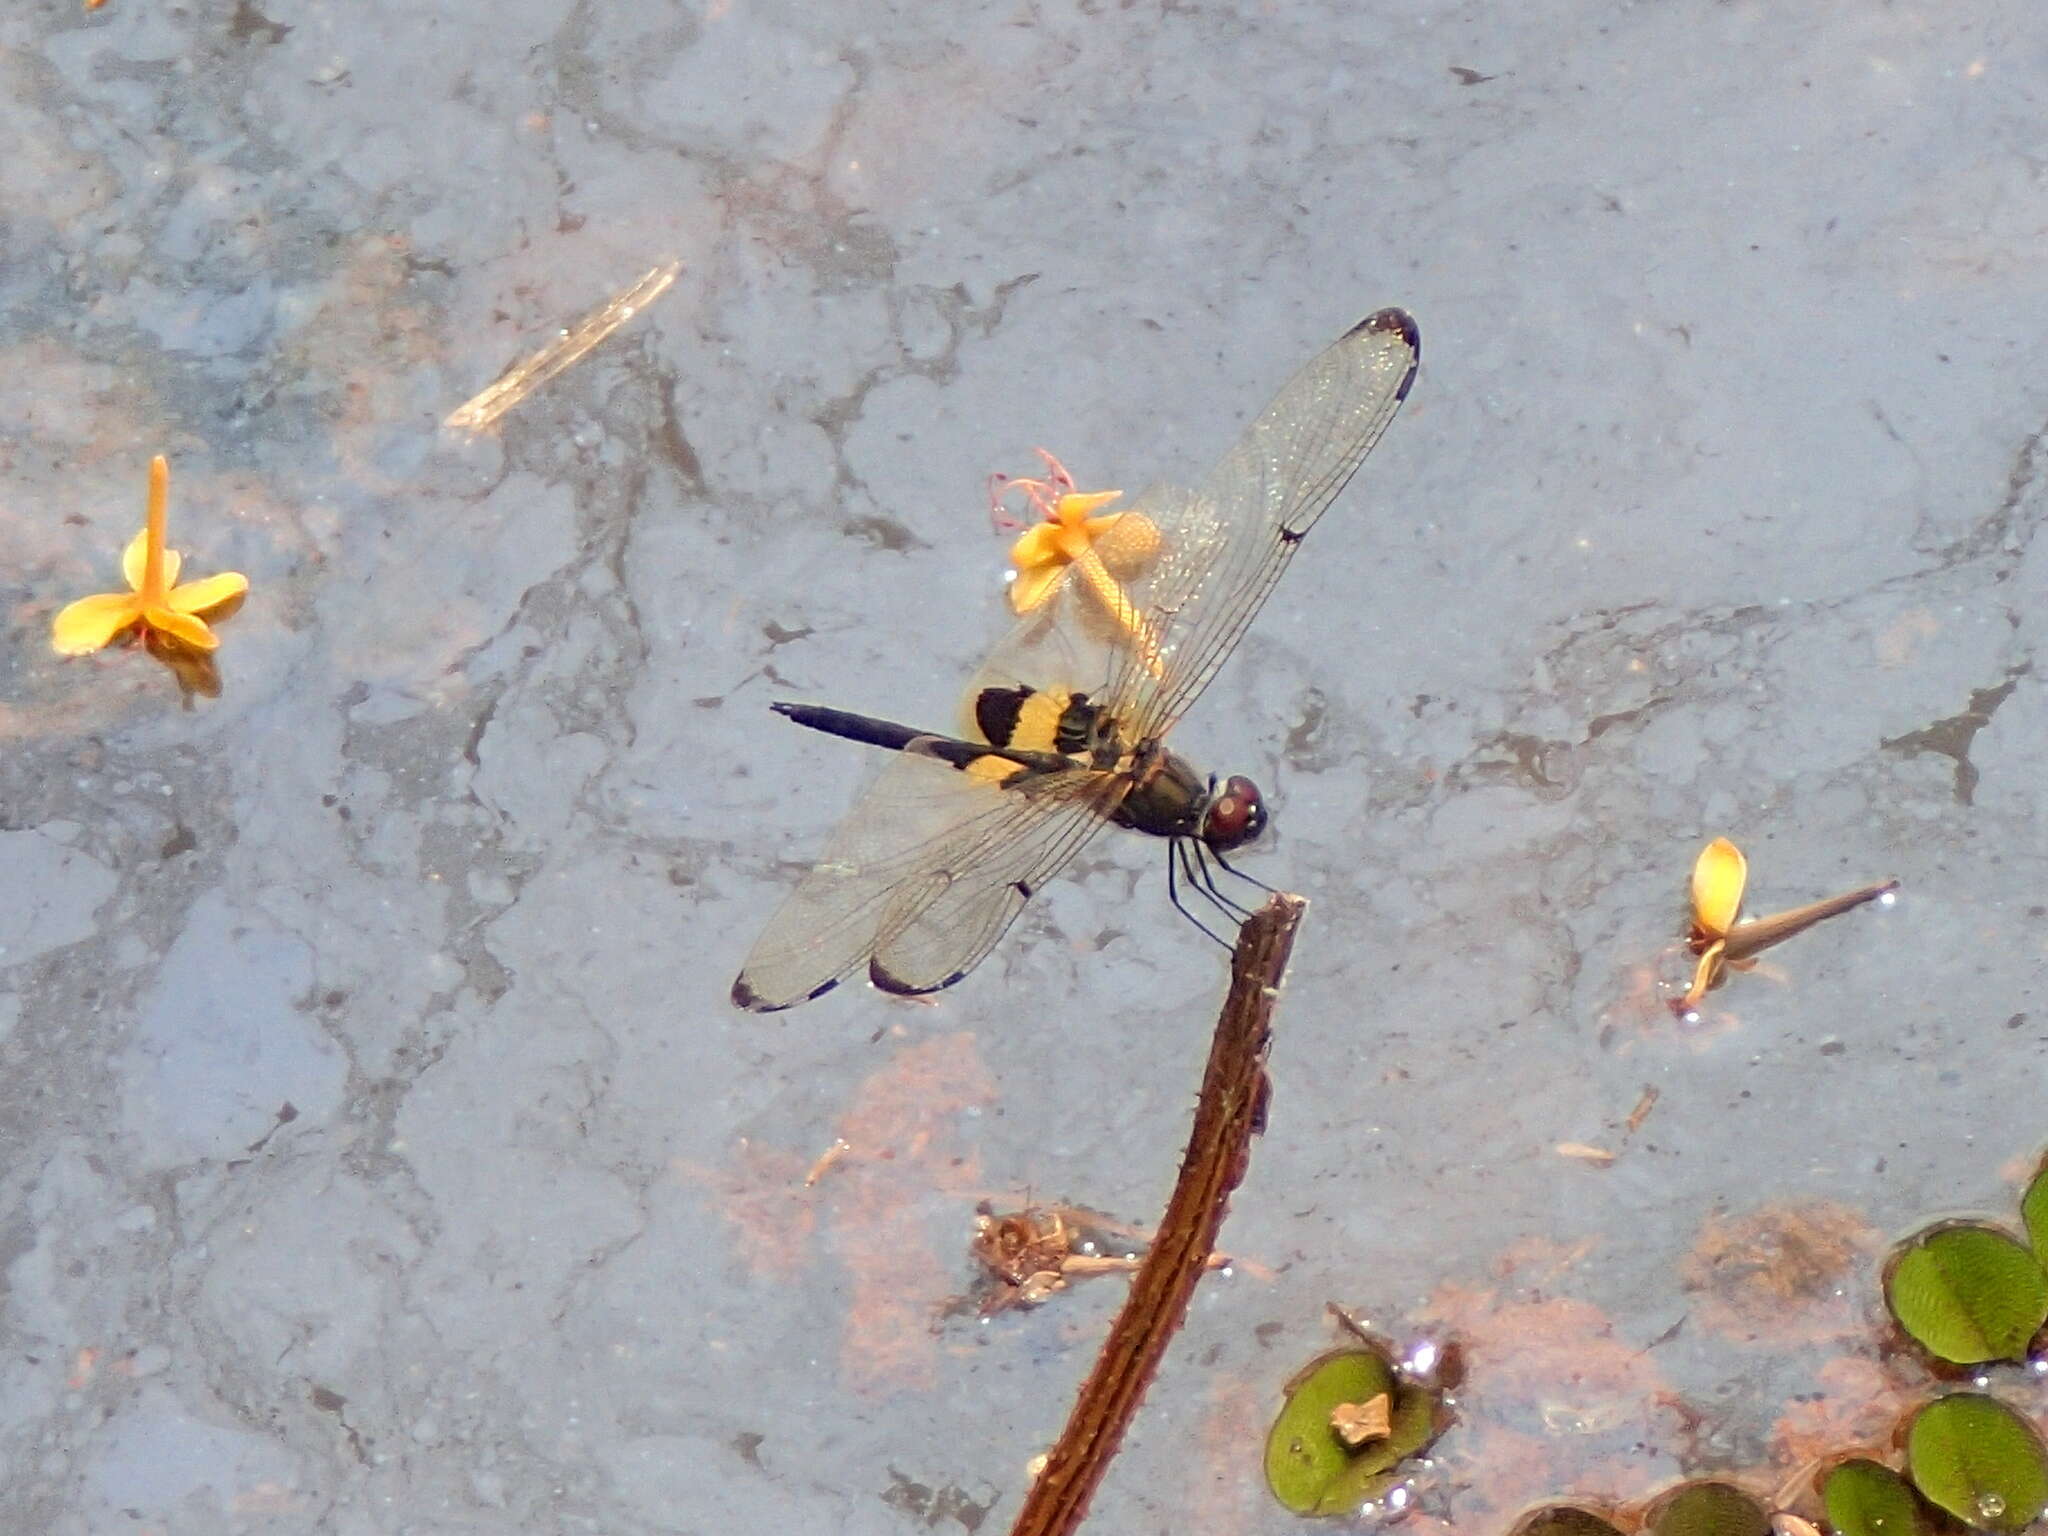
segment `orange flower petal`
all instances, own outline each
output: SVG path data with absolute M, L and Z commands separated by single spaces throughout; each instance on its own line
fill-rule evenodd
M 1058 525 L 1048 522 L 1033 525 L 1021 534 L 1012 546 L 1009 558 L 1019 570 L 1029 570 L 1062 560 L 1058 540 L 1062 530 Z
M 148 533 L 146 528 L 132 538 L 124 549 L 122 557 L 123 574 L 132 589 L 140 592 L 146 563 Z M 182 559 L 176 549 L 166 548 L 163 553 L 163 579 L 166 589 L 176 585 Z
M 1010 584 L 1008 596 L 1013 611 L 1020 615 L 1032 612 L 1049 599 L 1068 568 L 1064 563 L 1048 563 L 1021 570 Z
M 167 603 L 174 611 L 204 618 L 247 592 L 249 584 L 246 577 L 238 572 L 225 572 L 176 587 L 167 593 Z
M 1692 874 L 1692 902 L 1694 923 L 1711 939 L 1720 939 L 1733 927 L 1739 912 L 1746 883 L 1746 859 L 1736 845 L 1724 837 L 1717 837 L 1700 853 Z
M 1056 503 L 1055 514 L 1060 522 L 1069 526 L 1089 524 L 1092 520 L 1090 515 L 1119 498 L 1122 494 L 1119 489 L 1093 493 L 1070 493 L 1062 495 Z
M 58 612 L 52 620 L 52 646 L 60 654 L 73 656 L 90 654 L 104 647 L 137 622 L 141 615 L 139 607 L 131 593 L 94 594 L 73 602 Z
M 142 615 L 144 623 L 150 628 L 195 651 L 210 652 L 218 646 L 218 638 L 202 620 L 191 614 L 181 613 L 167 607 L 151 606 Z
M 1718 979 L 1723 966 L 1725 943 L 1717 940 L 1700 956 L 1691 986 L 1677 1005 L 1681 1011 L 1688 1010 L 1697 1005 Z
M 146 562 L 148 531 L 144 528 L 135 535 L 124 548 L 121 559 L 122 572 L 131 589 L 139 591 L 142 583 Z

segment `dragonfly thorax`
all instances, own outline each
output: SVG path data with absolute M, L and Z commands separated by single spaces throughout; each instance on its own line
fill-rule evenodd
M 1167 838 L 1195 838 L 1217 851 L 1228 852 L 1256 839 L 1266 826 L 1267 816 L 1259 790 L 1243 776 L 1231 776 L 1219 788 L 1214 778 L 1201 775 L 1185 760 L 1154 741 L 1140 743 L 1130 762 L 1131 787 L 1114 818 L 1118 823 L 1132 829 Z

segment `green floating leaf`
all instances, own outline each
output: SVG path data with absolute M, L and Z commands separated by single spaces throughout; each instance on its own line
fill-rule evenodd
M 1397 1384 L 1392 1397 L 1389 1435 L 1352 1453 L 1348 1466 L 1327 1487 L 1316 1512 L 1320 1514 L 1349 1514 L 1387 1493 L 1401 1479 L 1400 1464 L 1425 1449 L 1436 1436 L 1438 1425 L 1438 1399 L 1434 1392 L 1407 1384 Z
M 2048 1164 L 2044 1164 L 2029 1186 L 2022 1199 L 2021 1208 L 2023 1220 L 2035 1255 L 2048 1264 Z
M 1905 1331 L 1937 1358 L 1959 1364 L 2022 1358 L 2030 1340 L 2048 1318 L 2048 1275 L 2033 1254 L 2006 1234 L 1981 1226 L 1953 1226 L 1927 1233 L 1901 1255 L 1886 1278 L 1887 1303 Z
M 1268 1484 L 1278 1501 L 1295 1513 L 1305 1515 L 1349 1514 L 1383 1493 L 1397 1481 L 1396 1465 L 1425 1448 L 1438 1432 L 1437 1394 L 1399 1381 L 1389 1362 L 1375 1350 L 1348 1348 L 1320 1357 L 1296 1377 L 1266 1442 L 1265 1467 Z M 1353 1451 L 1332 1428 L 1332 1414 L 1342 1405 L 1363 1405 L 1383 1396 L 1389 1399 L 1390 1433 Z
M 1654 1536 L 1771 1536 L 1770 1515 L 1754 1497 L 1731 1485 L 1717 1482 L 1701 1482 L 1683 1485 L 1658 1501 L 1652 1510 L 1645 1528 Z
M 1907 1436 L 1908 1469 L 1914 1484 L 1928 1500 L 1974 1528 L 2005 1532 L 2021 1532 L 2048 1510 L 2048 1456 L 2038 1435 L 2025 1420 L 1995 1399 L 1980 1394 L 1961 1393 L 1945 1396 L 1923 1407 L 1913 1420 Z
M 1316 1514 L 1324 1493 L 1349 1464 L 1350 1453 L 1331 1427 L 1331 1415 L 1341 1404 L 1364 1404 L 1379 1396 L 1390 1395 L 1397 1381 L 1392 1367 L 1379 1353 L 1359 1348 L 1332 1352 L 1311 1363 L 1290 1386 L 1283 1408 L 1271 1429 L 1266 1446 L 1265 1467 L 1268 1485 L 1282 1505 L 1297 1514 Z
M 1509 1536 L 1621 1536 L 1616 1527 L 1593 1513 L 1573 1506 L 1557 1505 L 1533 1511 L 1514 1526 Z
M 1915 1494 L 1902 1477 L 1879 1463 L 1862 1458 L 1845 1461 L 1831 1470 L 1823 1485 L 1822 1494 L 1828 1522 L 1838 1536 L 1927 1536 L 1930 1525 Z

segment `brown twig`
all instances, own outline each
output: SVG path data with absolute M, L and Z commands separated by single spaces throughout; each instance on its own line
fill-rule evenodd
M 1247 1168 L 1251 1138 L 1263 1130 L 1269 1088 L 1264 1068 L 1273 1011 L 1305 901 L 1278 892 L 1241 929 L 1233 957 L 1231 989 L 1217 1024 L 1181 1174 L 1158 1227 L 1157 1238 L 1133 1277 L 1130 1292 L 1080 1393 L 1065 1428 L 1024 1500 L 1011 1536 L 1068 1536 L 1077 1529 L 1190 1302 L 1216 1241 L 1229 1198 Z

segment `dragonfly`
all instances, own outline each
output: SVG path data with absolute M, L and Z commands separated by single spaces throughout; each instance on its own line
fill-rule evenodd
M 1246 776 L 1207 777 L 1165 746 L 1165 737 L 1233 651 L 1310 530 L 1358 470 L 1409 393 L 1420 360 L 1419 328 L 1405 311 L 1386 308 L 1365 317 L 1303 367 L 1243 432 L 1221 462 L 1195 484 L 1156 483 L 1111 521 L 1079 516 L 1072 572 L 1052 571 L 1035 583 L 1018 621 L 971 680 L 956 729 L 939 733 L 827 706 L 776 701 L 771 708 L 800 725 L 894 753 L 847 815 L 820 858 L 772 917 L 731 988 L 735 1005 L 756 1012 L 779 1011 L 817 998 L 863 967 L 875 988 L 899 996 L 935 993 L 963 979 L 996 945 L 1026 904 L 1105 826 L 1116 825 L 1167 840 L 1169 897 L 1184 913 L 1182 882 L 1229 912 L 1242 911 L 1219 890 L 1211 865 L 1244 878 L 1226 856 L 1258 838 L 1269 820 L 1262 795 Z

